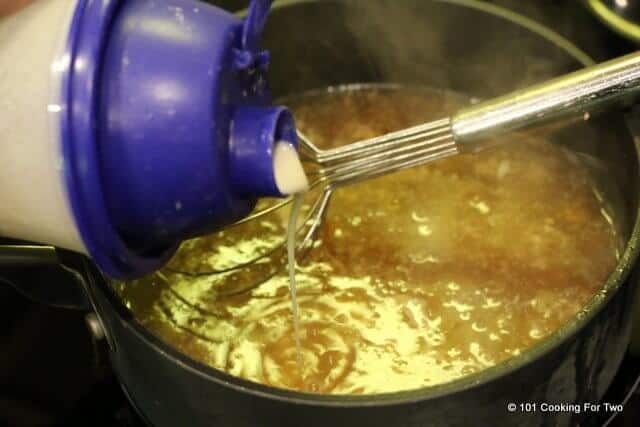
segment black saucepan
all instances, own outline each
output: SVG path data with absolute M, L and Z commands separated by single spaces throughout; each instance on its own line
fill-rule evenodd
M 607 168 L 607 183 L 620 191 L 619 215 L 624 218 L 623 230 L 628 242 L 620 263 L 605 285 L 605 291 L 592 299 L 582 314 L 538 345 L 494 367 L 443 385 L 405 392 L 371 396 L 322 396 L 281 390 L 235 378 L 190 359 L 145 330 L 113 292 L 108 281 L 86 260 L 81 266 L 84 289 L 106 332 L 113 366 L 132 403 L 149 423 L 156 426 L 323 426 L 479 426 L 490 425 L 537 426 L 576 425 L 586 413 L 508 410 L 508 403 L 554 403 L 597 402 L 606 391 L 628 345 L 632 325 L 631 306 L 637 283 L 634 265 L 638 248 L 638 148 L 632 136 L 635 121 L 619 111 L 555 135 L 557 142 L 599 159 Z M 324 1 L 277 1 L 267 26 L 264 45 L 272 52 L 271 83 L 275 97 L 329 86 L 351 83 L 386 82 L 414 84 L 443 88 L 485 99 L 592 63 L 589 57 L 546 27 L 490 4 L 471 0 L 328 0 Z

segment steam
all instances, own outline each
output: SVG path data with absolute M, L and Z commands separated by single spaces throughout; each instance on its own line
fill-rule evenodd
M 549 78 L 567 70 L 572 64 L 561 48 L 550 49 L 550 42 L 541 42 L 541 38 L 530 30 L 503 18 L 476 10 L 456 1 L 381 1 L 349 2 L 347 21 L 350 29 L 357 38 L 357 48 L 375 70 L 380 80 L 405 83 L 415 83 L 459 92 L 482 98 L 497 96 Z M 490 3 L 482 7 L 495 8 Z

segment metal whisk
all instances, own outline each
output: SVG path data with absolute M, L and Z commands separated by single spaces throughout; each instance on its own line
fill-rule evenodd
M 639 52 L 578 71 L 508 95 L 474 105 L 460 111 L 452 117 L 409 128 L 374 138 L 327 150 L 318 149 L 308 138 L 299 133 L 300 155 L 304 162 L 315 165 L 309 173 L 311 189 L 321 189 L 321 194 L 312 205 L 303 224 L 297 231 L 297 254 L 303 255 L 311 246 L 315 234 L 321 223 L 333 191 L 339 187 L 426 163 L 459 153 L 476 152 L 484 148 L 497 137 L 512 131 L 531 128 L 570 118 L 586 119 L 605 109 L 630 103 L 640 90 L 640 56 Z M 195 276 L 220 273 L 240 274 L 240 280 L 233 280 L 236 285 L 220 290 L 220 294 L 232 294 L 250 290 L 275 274 L 286 264 L 285 242 L 252 260 L 224 270 L 195 273 L 182 271 L 177 273 Z M 239 225 L 280 208 L 290 202 L 287 200 L 242 220 Z M 262 269 L 258 280 L 241 280 L 257 270 Z M 257 261 L 270 258 L 271 269 L 265 270 L 265 263 Z
M 581 70 L 547 82 L 463 109 L 453 116 L 329 150 L 320 150 L 301 134 L 300 151 L 303 159 L 319 165 L 319 170 L 309 175 L 312 185 L 324 184 L 334 188 L 415 166 L 463 152 L 476 152 L 484 148 L 496 137 L 509 132 L 543 125 L 569 118 L 587 119 L 591 116 L 618 103 L 628 103 L 640 89 L 640 52 L 623 57 Z
M 358 182 L 432 161 L 458 153 L 451 129 L 450 119 L 444 119 L 391 133 L 378 137 L 327 150 L 322 150 L 316 147 L 305 135 L 299 132 L 300 148 L 300 154 L 303 162 L 312 163 L 320 167 L 307 173 L 312 186 L 323 185 L 334 188 Z

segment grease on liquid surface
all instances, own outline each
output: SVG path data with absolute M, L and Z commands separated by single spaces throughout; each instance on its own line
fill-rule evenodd
M 297 273 L 302 365 L 297 364 L 286 269 L 249 293 L 218 299 L 217 290 L 273 274 L 275 262 L 265 259 L 248 270 L 195 278 L 173 273 L 171 267 L 192 271 L 221 270 L 248 261 L 284 242 L 289 209 L 282 209 L 245 224 L 185 243 L 167 270 L 117 288 L 139 320 L 155 334 L 197 360 L 250 380 L 280 387 L 323 393 L 356 394 L 398 391 L 443 383 L 494 365 L 529 348 L 572 318 L 600 289 L 615 265 L 620 244 L 608 212 L 595 194 L 588 172 L 576 157 L 543 140 L 524 140 L 476 155 L 459 156 L 336 191 L 314 249 L 299 262 Z M 427 90 L 370 90 L 302 96 L 289 100 L 300 128 L 321 148 L 344 144 L 441 117 L 459 103 L 459 99 Z M 318 193 L 305 195 L 305 212 Z M 263 201 L 259 209 L 273 202 Z

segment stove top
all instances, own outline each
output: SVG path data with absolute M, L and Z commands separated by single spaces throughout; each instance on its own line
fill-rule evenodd
M 0 425 L 17 426 L 59 426 L 90 425 L 98 427 L 139 427 L 145 425 L 128 402 L 109 365 L 103 343 L 94 343 L 85 325 L 84 313 L 51 308 L 31 302 L 0 282 Z M 635 47 L 604 28 L 573 0 L 550 0 L 543 2 L 523 2 L 519 0 L 494 0 L 488 2 L 511 8 L 534 19 L 547 24 L 574 42 L 597 60 L 604 60 L 632 51 Z M 612 427 L 640 425 L 640 392 L 631 393 L 640 375 L 640 359 L 628 354 L 603 402 L 624 404 L 624 411 L 613 419 L 601 413 L 584 421 L 581 427 L 597 427 L 605 425 Z M 215 0 L 209 2 L 231 8 L 244 6 L 245 0 Z

